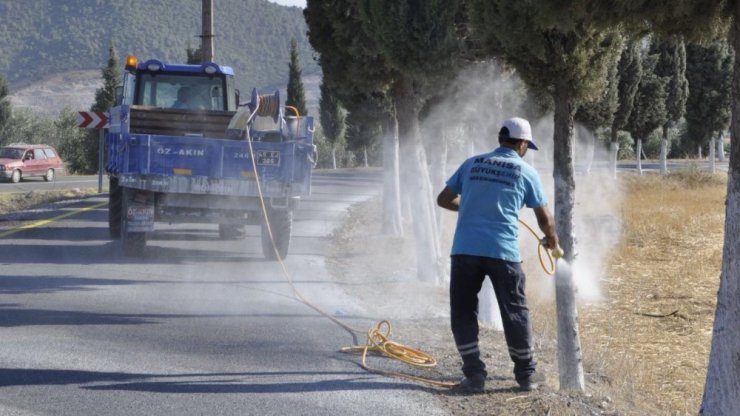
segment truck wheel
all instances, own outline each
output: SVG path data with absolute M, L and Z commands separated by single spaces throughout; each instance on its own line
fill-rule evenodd
M 11 182 L 13 183 L 17 183 L 19 182 L 21 178 L 21 174 L 20 170 L 17 170 L 17 169 L 13 171 L 11 177 Z
M 293 217 L 292 211 L 271 211 L 268 215 L 275 246 L 281 259 L 287 258 L 290 242 Z M 268 231 L 266 222 L 263 221 L 261 229 L 261 238 L 263 254 L 266 259 L 271 260 L 277 260 L 276 254 Z
M 145 252 L 146 246 L 147 241 L 145 232 L 124 232 L 122 236 L 123 254 L 127 257 L 143 257 Z
M 242 225 L 230 224 L 219 224 L 219 235 L 222 240 L 233 240 L 244 239 L 246 236 L 246 226 Z
M 47 182 L 51 182 L 55 179 L 54 178 L 55 173 L 53 169 L 48 169 L 46 173 L 43 178 Z
M 124 257 L 142 257 L 145 252 L 147 241 L 146 232 L 128 232 L 127 217 L 124 213 L 128 211 L 128 203 L 129 199 L 128 190 L 122 187 L 121 198 L 121 237 Z
M 110 237 L 114 239 L 119 239 L 121 236 L 121 228 L 122 222 L 121 218 L 122 206 L 122 190 L 118 184 L 118 179 L 111 177 L 109 180 L 109 202 L 108 206 L 109 210 L 108 215 Z

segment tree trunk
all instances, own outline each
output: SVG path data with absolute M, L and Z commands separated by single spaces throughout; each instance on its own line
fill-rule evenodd
M 433 195 L 438 194 L 445 186 L 447 178 L 447 169 L 446 164 L 448 151 L 447 142 L 447 134 L 444 128 L 438 128 L 429 136 L 430 142 L 428 147 L 429 151 L 429 162 L 430 166 Z M 441 213 L 442 208 L 438 207 L 436 209 L 438 230 L 441 230 L 442 225 L 442 221 L 444 217 Z
M 713 175 L 714 174 L 716 173 L 715 152 L 715 138 L 712 136 L 710 140 L 709 154 L 710 166 L 710 171 Z
M 642 139 L 637 139 L 635 152 L 636 156 L 636 161 L 637 171 L 639 175 L 642 175 L 643 173 L 641 161 L 642 159 Z
M 610 171 L 612 178 L 617 179 L 617 170 L 618 158 L 619 146 L 620 146 L 618 142 L 610 142 Z
M 575 187 L 573 157 L 573 138 L 574 110 L 567 91 L 557 90 L 554 97 L 555 112 L 554 117 L 554 169 L 555 219 L 561 246 L 565 253 L 564 260 L 571 265 L 574 259 L 575 243 L 573 224 L 573 213 L 575 202 Z M 575 297 L 575 286 L 568 265 L 563 265 L 561 260 L 557 266 L 556 285 L 557 318 L 558 326 L 558 354 L 560 389 L 584 391 L 585 384 L 582 363 L 582 354 L 579 337 L 578 318 Z
M 617 169 L 619 145 L 618 136 L 618 130 L 612 127 L 611 135 L 611 139 L 609 151 L 609 163 L 610 173 L 612 178 L 616 179 L 617 175 Z
M 720 131 L 718 135 L 717 150 L 718 155 L 720 163 L 721 162 L 725 162 L 724 140 L 724 132 Z
M 698 146 L 698 158 L 699 160 L 703 159 L 702 148 L 701 146 Z
M 402 172 L 402 183 L 403 197 L 409 201 L 409 205 L 413 213 L 412 224 L 413 224 L 417 269 L 417 276 L 421 280 L 437 284 L 442 281 L 441 253 L 435 217 L 435 205 L 426 156 L 420 138 L 418 117 L 419 107 L 413 88 L 412 80 L 407 77 L 398 81 L 394 87 L 394 99 L 396 106 L 399 134 L 400 154 L 405 168 Z
M 387 235 L 398 236 L 403 235 L 400 189 L 398 128 L 395 116 L 389 114 L 383 124 L 383 178 L 384 182 L 383 193 L 383 217 L 382 232 Z
M 661 140 L 660 155 L 660 173 L 664 175 L 668 173 L 667 164 L 668 139 L 664 138 Z
M 736 59 L 734 64 L 733 89 L 733 111 L 731 129 L 731 141 L 726 207 L 723 258 L 707 376 L 700 413 L 704 415 L 740 415 L 740 255 L 740 144 L 737 139 L 740 134 L 740 59 Z M 740 2 L 734 2 L 734 17 L 733 45 L 736 56 L 740 56 Z
M 332 143 L 331 151 L 332 159 L 332 169 L 337 169 L 336 152 L 336 148 L 335 144 Z
M 478 319 L 484 326 L 492 328 L 498 331 L 503 331 L 503 324 L 500 309 L 490 279 L 485 279 L 478 295 L 479 302 Z
M 368 168 L 369 166 L 368 157 L 367 146 L 363 146 L 363 164 L 365 168 Z

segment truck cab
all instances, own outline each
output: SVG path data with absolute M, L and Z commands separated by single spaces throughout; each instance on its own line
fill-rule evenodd
M 167 64 L 161 61 L 153 59 L 140 63 L 135 56 L 128 56 L 123 79 L 123 87 L 117 100 L 117 104 L 136 105 L 157 108 L 168 108 L 188 110 L 229 111 L 237 111 L 238 93 L 234 86 L 234 73 L 231 67 L 210 63 L 199 65 L 175 64 Z

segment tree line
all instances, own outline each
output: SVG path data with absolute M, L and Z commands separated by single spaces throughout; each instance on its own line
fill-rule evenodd
M 481 62 L 500 62 L 522 80 L 537 109 L 550 109 L 553 121 L 552 141 L 555 219 L 567 262 L 572 262 L 576 247 L 573 225 L 575 205 L 574 154 L 575 127 L 579 124 L 603 131 L 609 142 L 614 167 L 622 131 L 630 134 L 639 161 L 642 143 L 656 133 L 664 167 L 670 141 L 678 128 L 686 130 L 672 152 L 689 153 L 727 129 L 731 114 L 740 114 L 740 100 L 731 99 L 730 81 L 736 86 L 740 75 L 733 57 L 740 48 L 740 3 L 716 0 L 628 1 L 599 2 L 593 1 L 515 2 L 504 0 L 308 0 L 304 14 L 309 28 L 309 40 L 318 53 L 327 91 L 346 109 L 348 120 L 357 112 L 365 125 L 378 125 L 378 141 L 382 142 L 384 173 L 384 229 L 402 233 L 398 226 L 402 211 L 411 212 L 419 278 L 438 283 L 440 255 L 432 197 L 431 171 L 444 171 L 446 132 L 440 130 L 421 137 L 420 122 L 438 102 L 446 103 L 456 92 L 448 90 L 461 70 Z M 740 350 L 740 303 L 737 296 L 740 277 L 740 147 L 736 144 L 740 123 L 732 122 L 723 265 L 702 414 L 739 414 L 740 369 L 735 363 Z M 556 291 L 559 333 L 568 335 L 559 341 L 560 389 L 584 390 L 577 322 L 561 317 L 577 317 L 574 304 L 564 300 L 573 297 L 572 276 L 558 276 Z M 508 111 L 518 110 L 509 100 L 503 101 Z M 466 113 L 482 112 L 482 108 L 467 108 Z

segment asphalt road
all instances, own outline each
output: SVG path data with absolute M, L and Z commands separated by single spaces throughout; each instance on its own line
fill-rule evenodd
M 358 366 L 358 357 L 337 351 L 353 341 L 347 332 L 295 300 L 278 263 L 263 261 L 256 227 L 250 229 L 250 237 L 242 241 L 220 241 L 216 226 L 158 224 L 145 259 L 122 258 L 120 242 L 108 239 L 106 206 L 45 223 L 37 222 L 105 202 L 105 195 L 0 217 L 0 411 L 0 415 L 346 415 L 358 414 L 423 415 L 445 414 L 435 394 L 418 385 L 367 373 Z M 325 248 L 350 205 L 380 192 L 379 171 L 321 172 L 315 176 L 313 195 L 303 202 L 295 220 L 293 243 L 286 264 L 299 290 L 317 305 L 358 328 L 369 328 L 379 318 L 365 315 L 340 285 L 332 281 L 325 268 Z

